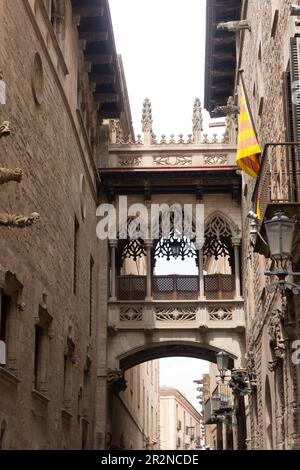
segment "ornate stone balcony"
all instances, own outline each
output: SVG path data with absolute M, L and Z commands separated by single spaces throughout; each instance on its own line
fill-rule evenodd
M 109 157 L 103 164 L 102 168 L 151 168 L 155 169 L 174 168 L 180 168 L 184 169 L 193 168 L 208 168 L 206 169 L 236 167 L 236 151 L 235 147 L 229 144 L 212 143 L 210 144 L 161 144 L 153 146 L 146 146 L 133 144 L 131 145 L 111 145 Z
M 169 329 L 187 330 L 198 329 L 220 329 L 224 330 L 237 329 L 243 329 L 245 325 L 243 302 L 242 300 L 232 300 L 222 301 L 218 300 L 210 301 L 205 300 L 199 301 L 190 301 L 139 301 L 129 301 L 125 302 L 117 301 L 109 303 L 108 312 L 108 327 L 114 331 L 123 330 L 146 330 Z

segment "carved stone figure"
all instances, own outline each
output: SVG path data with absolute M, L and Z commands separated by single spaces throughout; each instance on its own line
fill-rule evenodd
M 283 323 L 284 315 L 283 310 L 279 309 L 275 309 L 272 313 L 268 326 L 268 333 L 270 337 L 270 341 L 274 352 L 275 358 L 279 359 L 284 357 L 286 347 L 285 344 L 286 340 L 284 331 L 283 327 Z
M 239 107 L 235 104 L 234 99 L 231 95 L 228 99 L 227 104 L 224 106 L 217 106 L 211 113 L 212 117 L 216 118 L 219 117 L 226 115 L 237 115 L 239 111 Z
M 2 168 L 0 168 L 0 184 L 3 184 L 8 182 L 11 181 L 21 182 L 22 179 L 23 173 L 22 169 L 18 168 L 14 169 Z
M 257 386 L 256 367 L 255 352 L 251 350 L 250 350 L 245 357 L 246 361 L 246 365 L 249 378 L 251 386 Z
M 0 138 L 4 137 L 9 136 L 11 132 L 9 127 L 10 125 L 9 121 L 4 121 L 0 126 Z
M 251 27 L 249 22 L 246 20 L 243 20 L 239 21 L 231 21 L 223 23 L 219 23 L 217 26 L 217 29 L 222 30 L 226 29 L 231 32 L 237 32 L 241 30 L 247 30 L 251 31 Z
M 107 369 L 107 382 L 108 386 L 112 389 L 113 393 L 118 394 L 121 392 L 126 390 L 127 386 L 127 382 L 124 378 L 124 374 L 122 370 L 116 369 Z
M 18 215 L 12 214 L 0 213 L 0 225 L 13 227 L 22 228 L 33 225 L 35 223 L 39 220 L 40 216 L 39 214 L 34 212 L 29 216 Z

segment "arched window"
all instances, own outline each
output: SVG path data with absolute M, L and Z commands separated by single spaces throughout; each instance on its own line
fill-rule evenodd
M 53 27 L 56 37 L 62 50 L 64 46 L 65 34 L 65 0 L 44 0 L 44 2 L 48 15 Z

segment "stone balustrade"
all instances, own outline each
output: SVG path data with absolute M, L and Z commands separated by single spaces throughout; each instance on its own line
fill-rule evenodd
M 109 302 L 108 326 L 116 331 L 119 330 L 147 330 L 168 329 L 189 330 L 194 329 L 213 330 L 244 329 L 245 323 L 243 301 L 234 301 L 209 301 L 161 302 L 114 302 Z

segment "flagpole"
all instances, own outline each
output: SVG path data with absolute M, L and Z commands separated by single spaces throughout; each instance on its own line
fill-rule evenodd
M 245 82 L 243 76 L 243 70 L 239 70 L 239 76 L 244 93 L 246 104 L 249 115 L 250 120 L 257 140 L 258 142 L 258 137 L 255 125 L 254 124 L 254 120 L 248 97 L 247 88 L 246 90 Z

